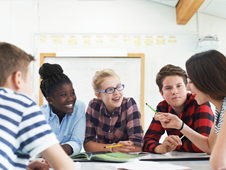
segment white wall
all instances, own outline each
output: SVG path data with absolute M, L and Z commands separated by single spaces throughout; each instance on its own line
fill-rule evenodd
M 177 43 L 174 45 L 166 45 L 160 46 L 154 45 L 150 47 L 143 46 L 126 46 L 122 47 L 116 45 L 108 47 L 104 46 L 100 48 L 120 48 L 126 49 L 128 53 L 145 53 L 145 102 L 148 102 L 151 106 L 155 107 L 162 98 L 158 92 L 158 89 L 155 83 L 155 77 L 160 68 L 165 65 L 170 63 L 185 68 L 185 61 L 196 52 L 188 49 L 195 44 L 189 40 L 190 35 L 192 37 L 199 35 L 203 36 L 209 34 L 217 35 L 221 42 L 221 46 L 218 50 L 226 55 L 226 34 L 225 30 L 226 26 L 226 20 L 200 13 L 194 15 L 187 25 L 177 25 L 175 8 L 167 6 L 144 0 L 128 0 L 106 1 L 59 0 L 8 0 L 4 1 L 0 1 L 0 41 L 5 41 L 11 43 L 36 56 L 36 60 L 33 67 L 34 75 L 33 86 L 35 95 L 38 91 L 39 84 L 38 80 L 39 52 L 47 52 L 54 53 L 59 48 L 51 48 L 47 46 L 37 49 L 35 43 L 35 33 L 66 33 L 85 34 L 122 35 L 126 34 L 131 35 L 175 35 L 177 38 Z M 153 114 L 149 108 L 145 107 L 145 130 L 147 129 L 152 118 Z M 99 48 L 101 47 L 92 46 L 92 48 Z

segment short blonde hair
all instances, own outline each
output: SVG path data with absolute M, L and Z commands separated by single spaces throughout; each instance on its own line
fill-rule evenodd
M 96 72 L 92 80 L 92 85 L 95 92 L 99 92 L 100 90 L 100 85 L 105 79 L 109 77 L 116 76 L 120 79 L 118 75 L 113 71 L 115 70 L 109 69 L 104 69 L 100 71 L 96 71 Z

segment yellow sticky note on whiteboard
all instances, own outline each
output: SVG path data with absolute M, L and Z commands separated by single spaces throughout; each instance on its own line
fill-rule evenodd
M 40 38 L 40 42 L 42 43 L 46 43 L 46 38 Z
M 175 39 L 169 39 L 168 42 L 171 43 L 176 43 L 178 41 Z
M 103 43 L 103 39 L 96 39 L 96 42 L 99 44 Z
M 134 39 L 134 45 L 136 46 L 140 46 L 141 44 L 141 39 Z
M 53 44 L 62 44 L 62 38 L 53 38 Z
M 164 45 L 165 43 L 165 39 L 157 39 L 156 42 L 157 45 Z
M 153 39 L 145 39 L 145 45 L 148 46 L 152 46 L 153 44 Z
M 90 45 L 90 39 L 84 39 L 84 44 L 86 45 Z
M 73 38 L 69 38 L 68 43 L 70 45 L 77 45 L 77 39 Z
M 123 39 L 123 42 L 129 42 L 131 40 L 129 39 Z

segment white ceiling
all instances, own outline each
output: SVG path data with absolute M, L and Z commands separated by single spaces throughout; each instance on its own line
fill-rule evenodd
M 226 18 L 226 0 L 205 0 L 205 1 L 202 5 L 198 10 L 198 12 L 200 12 L 211 15 L 223 18 Z M 166 5 L 175 7 L 177 4 L 179 0 L 148 0 L 151 1 L 159 3 Z

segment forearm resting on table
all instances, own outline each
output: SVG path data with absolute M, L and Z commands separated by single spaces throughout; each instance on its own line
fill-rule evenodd
M 55 170 L 60 170 L 64 169 L 71 170 L 75 169 L 74 166 L 74 164 L 71 158 L 69 157 L 68 156 L 59 144 L 56 144 L 52 146 L 43 151 L 41 154 L 48 162 L 53 168 Z
M 163 146 L 161 145 L 163 144 L 159 145 L 154 148 L 154 152 L 157 153 L 165 154 L 163 152 L 163 147 L 162 149 Z
M 202 135 L 195 131 L 185 124 L 184 125 L 184 126 L 182 130 L 181 129 L 181 133 L 182 133 L 197 147 L 204 152 L 208 154 L 210 154 L 212 149 L 211 148 L 210 144 L 209 143 L 208 137 Z
M 131 145 L 136 148 L 135 149 L 131 151 L 134 152 L 142 152 L 142 147 L 137 147 L 139 146 Z
M 105 144 L 99 143 L 92 141 L 88 141 L 90 142 L 84 143 L 84 148 L 86 152 L 93 152 L 106 151 L 110 151 L 110 148 L 103 148 L 106 146 L 110 146 L 113 144 Z

